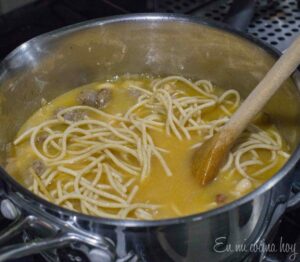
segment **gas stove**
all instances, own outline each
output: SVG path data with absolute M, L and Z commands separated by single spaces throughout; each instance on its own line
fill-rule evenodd
M 20 44 L 35 36 L 55 29 L 64 26 L 90 19 L 113 15 L 137 12 L 158 12 L 181 13 L 199 17 L 203 17 L 221 22 L 223 21 L 230 22 L 232 18 L 241 15 L 243 16 L 248 15 L 248 21 L 244 21 L 242 28 L 250 34 L 266 42 L 281 51 L 285 50 L 291 42 L 300 33 L 300 8 L 299 1 L 295 0 L 264 0 L 260 1 L 224 0 L 147 0 L 143 1 L 139 0 L 61 0 L 25 1 L 21 7 L 17 4 L 21 1 L 4 0 L 0 1 L 0 49 L 0 59 L 4 57 L 12 50 Z M 283 242 L 291 244 L 296 244 L 296 252 L 300 254 L 300 208 L 286 212 L 280 222 L 274 225 L 270 234 L 266 236 L 266 240 L 278 246 Z M 264 261 L 292 261 L 289 252 L 270 252 L 267 256 Z M 41 256 L 38 255 L 16 260 L 14 261 L 44 261 Z M 257 261 L 263 258 L 261 254 L 259 257 L 252 258 L 252 261 Z M 7 221 L 1 220 L 0 226 L 5 227 Z M 10 8 L 4 5 L 5 2 L 10 3 Z M 300 189 L 296 185 L 294 190 Z

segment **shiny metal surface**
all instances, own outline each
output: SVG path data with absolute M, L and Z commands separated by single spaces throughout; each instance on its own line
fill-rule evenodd
M 8 199 L 3 199 L 1 202 L 0 206 L 0 210 L 3 217 L 10 220 L 15 220 L 20 214 L 20 212 L 18 208 Z
M 43 240 L 39 240 L 26 244 L 18 244 L 11 246 L 4 247 L 1 251 L 0 257 L 0 261 L 5 261 L 12 258 L 18 258 L 30 255 L 35 253 L 39 253 L 45 250 L 50 250 L 48 249 L 63 247 L 67 245 L 70 245 L 72 242 L 78 240 L 71 237 L 65 236 L 67 237 L 62 237 Z
M 29 209 L 26 203 L 24 203 L 23 210 L 23 215 L 17 219 L 1 232 L 0 233 L 0 257 L 0 261 L 5 261 L 8 259 L 16 258 L 42 252 L 46 250 L 68 246 L 74 246 L 74 248 L 82 250 L 87 256 L 93 258 L 95 261 L 96 255 L 101 259 L 97 261 L 115 261 L 115 253 L 113 249 L 114 245 L 113 241 L 100 235 L 96 236 L 91 235 L 86 232 L 80 232 L 80 229 L 76 228 L 76 223 L 71 219 L 67 222 L 60 221 L 57 223 L 47 214 L 32 215 L 33 212 Z M 14 244 L 7 246 L 6 243 L 15 236 L 24 232 L 29 232 L 30 235 L 33 235 L 34 240 L 27 243 Z
M 21 125 L 41 104 L 41 98 L 49 100 L 73 88 L 91 82 L 126 73 L 150 73 L 156 75 L 180 74 L 192 78 L 205 78 L 224 88 L 235 88 L 245 97 L 259 81 L 274 62 L 276 52 L 255 39 L 237 33 L 222 25 L 184 16 L 155 14 L 148 14 L 116 17 L 91 21 L 61 29 L 38 37 L 22 45 L 6 57 L 0 66 L 0 132 L 1 164 L 5 166 L 7 148 Z M 300 130 L 298 125 L 300 118 L 299 90 L 290 78 L 284 86 L 272 99 L 265 110 L 277 124 L 294 152 L 287 164 L 271 179 L 258 189 L 245 197 L 215 210 L 182 218 L 154 221 L 118 220 L 92 217 L 76 213 L 53 205 L 35 196 L 14 180 L 16 179 L 26 185 L 26 177 L 11 178 L 3 169 L 0 177 L 5 185 L 5 195 L 25 213 L 55 225 L 67 234 L 77 234 L 86 245 L 110 250 L 116 258 L 122 259 L 132 252 L 142 261 L 230 261 L 243 258 L 247 253 L 223 252 L 216 250 L 216 241 L 221 238 L 226 239 L 226 244 L 249 244 L 258 241 L 268 229 L 270 221 L 278 219 L 286 207 L 293 178 L 293 168 L 299 158 L 299 150 Z

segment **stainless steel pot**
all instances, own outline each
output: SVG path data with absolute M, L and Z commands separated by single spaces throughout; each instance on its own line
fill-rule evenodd
M 90 21 L 68 27 L 42 35 L 23 44 L 7 56 L 0 65 L 0 130 L 1 162 L 5 165 L 5 150 L 24 121 L 40 106 L 42 98 L 49 100 L 75 87 L 91 82 L 126 73 L 149 73 L 157 75 L 168 75 L 177 74 L 199 79 L 209 79 L 223 88 L 235 88 L 245 97 L 271 66 L 278 54 L 270 47 L 255 39 L 232 30 L 224 25 L 184 16 L 157 14 L 143 14 L 114 17 Z M 288 205 L 298 205 L 300 195 L 290 196 L 290 190 L 295 174 L 293 170 L 299 158 L 300 150 L 298 146 L 300 137 L 299 121 L 300 117 L 300 98 L 295 79 L 289 79 L 265 108 L 291 146 L 293 153 L 286 165 L 271 179 L 258 189 L 237 201 L 211 211 L 181 218 L 153 221 L 116 220 L 82 215 L 51 204 L 34 195 L 23 187 L 19 177 L 19 183 L 1 168 L 1 209 L 2 215 L 14 221 L 4 232 L 0 233 L 0 242 L 4 247 L 0 250 L 0 261 L 10 258 L 61 247 L 70 247 L 68 257 L 71 261 L 80 255 L 71 253 L 79 249 L 91 261 L 232 261 L 244 258 L 248 252 L 235 252 L 224 249 L 230 245 L 243 244 L 247 247 L 252 243 L 260 241 L 272 222 L 278 220 Z M 21 232 L 30 241 L 25 244 L 5 245 L 10 237 Z

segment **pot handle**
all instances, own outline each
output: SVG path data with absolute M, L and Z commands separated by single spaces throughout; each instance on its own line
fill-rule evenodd
M 295 176 L 296 178 L 294 182 L 293 181 L 291 196 L 288 201 L 287 204 L 287 209 L 290 210 L 297 208 L 300 206 L 300 162 L 296 165 L 295 172 Z
M 300 206 L 300 192 L 290 198 L 288 201 L 287 205 L 287 209 L 288 211 L 296 208 Z
M 90 246 L 92 248 L 84 248 L 82 251 L 89 257 L 91 262 L 101 261 L 106 262 L 110 262 L 115 261 L 115 254 L 112 250 L 111 243 L 110 246 L 104 245 L 107 243 L 98 243 L 98 241 L 83 235 L 79 235 L 74 233 L 61 233 L 56 236 L 40 239 L 35 240 L 26 243 L 14 244 L 0 248 L 0 262 L 6 261 L 10 259 L 14 259 L 26 256 L 43 252 L 48 250 L 55 249 L 71 245 L 72 244 L 82 244 L 86 246 Z M 4 243 L 13 237 L 20 233 L 25 229 L 31 226 L 41 226 L 41 220 L 33 216 L 29 216 L 23 219 L 21 218 L 11 224 L 8 229 L 6 229 L 2 232 L 0 232 L 0 244 Z
M 64 235 L 49 239 L 45 239 L 34 241 L 28 243 L 16 244 L 4 247 L 5 248 L 0 249 L 0 262 L 5 261 L 9 259 L 14 259 L 33 254 L 39 253 L 46 250 L 63 247 L 72 243 L 79 240 L 76 236 L 70 235 L 66 234 L 68 235 Z
M 1 245 L 13 238 L 15 236 L 21 233 L 28 225 L 28 223 L 31 219 L 31 217 L 26 217 L 28 218 L 22 219 L 18 218 L 17 220 L 13 222 L 4 230 L 0 232 L 0 245 Z
M 44 239 L 27 243 L 9 245 L 4 247 L 0 249 L 0 262 L 5 261 L 9 259 L 18 258 L 43 251 L 47 249 L 62 247 L 70 243 L 73 239 L 68 236 L 60 236 L 50 239 Z M 33 216 L 28 216 L 24 218 L 19 215 L 9 226 L 0 233 L 0 245 L 4 244 L 15 236 L 19 234 L 29 227 L 33 225 L 33 226 L 37 224 L 37 218 Z
M 78 234 L 70 232 L 64 232 L 54 225 L 41 218 L 31 215 L 25 216 L 27 217 L 22 216 L 20 212 L 15 212 L 18 211 L 11 208 L 14 206 L 10 200 L 6 199 L 1 201 L 1 212 L 4 217 L 14 221 L 0 233 L 0 246 L 3 245 L 4 247 L 0 248 L 0 262 L 42 252 L 43 251 L 59 248 L 73 244 L 84 246 L 82 250 L 90 259 L 91 262 L 99 261 L 108 262 L 115 261 L 115 255 L 113 243 L 102 237 L 98 239 L 82 234 Z M 4 245 L 15 236 L 29 229 L 39 232 L 39 237 L 30 242 L 8 245 Z
M 41 253 L 41 252 L 64 247 L 74 244 L 76 249 L 82 251 L 82 253 L 88 257 L 90 262 L 123 262 L 130 261 L 135 262 L 140 260 L 134 251 L 130 251 L 124 256 L 118 257 L 114 250 L 115 248 L 114 243 L 110 240 L 106 238 L 99 240 L 93 238 L 86 235 L 73 233 L 61 233 L 56 236 L 35 240 L 26 243 L 14 244 L 0 248 L 0 262 L 6 261 L 10 259 L 15 259 L 34 254 Z M 44 226 L 48 224 L 34 216 L 29 216 L 23 219 L 20 217 L 17 221 L 12 223 L 9 227 L 2 232 L 0 232 L 0 245 L 20 233 L 25 229 L 29 227 L 40 226 Z

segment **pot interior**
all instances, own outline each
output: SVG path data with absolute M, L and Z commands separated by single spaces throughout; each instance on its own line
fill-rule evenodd
M 31 114 L 40 107 L 43 99 L 48 101 L 65 92 L 79 86 L 96 81 L 107 79 L 117 75 L 146 73 L 159 76 L 172 75 L 180 75 L 194 79 L 207 79 L 224 89 L 235 88 L 244 98 L 251 91 L 265 74 L 274 62 L 274 57 L 260 46 L 242 37 L 224 30 L 183 18 L 152 16 L 139 16 L 131 18 L 119 18 L 89 22 L 52 32 L 25 43 L 10 54 L 1 64 L 0 79 L 0 162 L 5 167 L 6 151 L 20 127 Z M 294 81 L 290 78 L 266 106 L 265 110 L 276 123 L 282 134 L 293 150 L 298 146 L 300 135 L 299 123 L 300 117 L 300 96 Z

